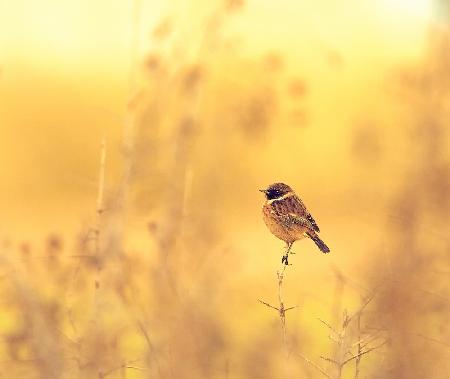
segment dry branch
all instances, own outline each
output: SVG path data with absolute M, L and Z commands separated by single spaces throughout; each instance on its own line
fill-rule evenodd
M 278 299 L 279 303 L 278 307 L 272 305 L 260 299 L 257 300 L 268 307 L 277 311 L 279 315 L 282 327 L 283 337 L 283 342 L 287 353 L 288 352 L 286 336 L 286 312 L 293 309 L 298 306 L 294 306 L 285 308 L 282 294 L 283 282 L 284 278 L 285 270 L 287 266 L 283 264 L 283 268 L 277 272 L 278 288 Z
M 333 339 L 337 344 L 338 347 L 336 357 L 332 358 L 324 356 L 320 356 L 320 358 L 332 364 L 336 369 L 335 379 L 340 379 L 342 375 L 342 371 L 347 364 L 355 359 L 355 379 L 359 378 L 360 370 L 360 361 L 362 356 L 372 351 L 381 347 L 387 343 L 386 339 L 380 344 L 374 347 L 366 348 L 368 344 L 369 344 L 379 337 L 370 335 L 363 338 L 361 336 L 361 317 L 364 311 L 377 294 L 375 290 L 370 296 L 365 299 L 359 309 L 349 316 L 345 309 L 343 313 L 343 318 L 340 330 L 336 330 L 331 324 L 319 318 L 316 318 L 333 333 Z M 348 340 L 348 326 L 356 319 L 357 338 L 357 342 L 351 343 Z M 357 354 L 352 354 L 351 349 L 357 346 Z M 351 357 L 346 358 L 347 354 Z
M 303 359 L 309 364 L 317 370 L 326 377 L 328 378 L 332 378 L 331 377 L 327 372 L 314 362 L 309 359 L 301 354 L 299 353 L 296 354 Z
M 355 355 L 345 360 L 341 363 L 341 365 L 343 368 L 346 364 L 355 359 L 357 359 L 366 354 L 372 351 L 380 348 L 385 345 L 388 341 L 387 339 L 380 344 L 374 347 L 370 348 Z

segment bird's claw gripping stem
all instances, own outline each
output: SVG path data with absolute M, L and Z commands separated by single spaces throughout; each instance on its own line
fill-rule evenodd
M 282 264 L 289 265 L 288 260 L 289 254 L 296 254 L 293 252 L 291 252 L 292 243 L 287 243 L 286 250 L 286 252 L 284 256 L 283 254 L 282 260 Z

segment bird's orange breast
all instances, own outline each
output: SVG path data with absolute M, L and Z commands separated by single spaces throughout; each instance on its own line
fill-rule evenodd
M 289 202 L 280 201 L 280 202 L 265 203 L 262 209 L 264 221 L 270 231 L 278 238 L 288 243 L 291 243 L 305 237 L 306 228 L 300 226 L 292 223 L 286 222 L 286 219 L 283 219 L 283 214 L 286 215 L 289 213 Z

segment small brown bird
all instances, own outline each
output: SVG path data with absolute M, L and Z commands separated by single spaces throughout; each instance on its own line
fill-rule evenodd
M 331 251 L 324 242 L 319 238 L 318 234 L 320 230 L 314 219 L 306 208 L 302 201 L 289 186 L 283 183 L 273 183 L 267 189 L 259 190 L 264 193 L 266 197 L 266 201 L 262 207 L 264 221 L 271 232 L 278 238 L 286 242 L 287 246 L 287 250 L 282 259 L 282 263 L 288 264 L 288 257 L 293 243 L 298 240 L 307 237 L 311 238 L 323 253 L 328 253 Z

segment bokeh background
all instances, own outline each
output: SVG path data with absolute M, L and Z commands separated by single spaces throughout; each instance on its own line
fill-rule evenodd
M 450 376 L 449 280 L 450 220 L 450 4 L 447 0 L 341 1 L 236 0 L 22 1 L 0 3 L 0 372 L 2 378 L 433 378 Z M 293 186 L 320 225 L 322 237 L 332 252 L 322 256 L 311 240 L 298 242 L 283 277 L 282 294 L 287 311 L 285 339 L 278 312 L 258 302 L 258 298 L 279 308 L 277 275 L 284 245 L 267 231 L 261 219 L 262 195 L 256 190 L 280 180 Z

